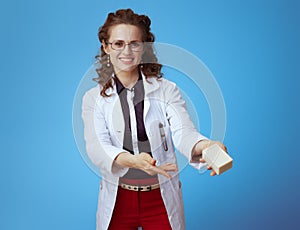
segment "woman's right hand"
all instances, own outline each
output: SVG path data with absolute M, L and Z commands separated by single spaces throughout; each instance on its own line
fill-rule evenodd
M 130 153 L 125 152 L 119 154 L 115 161 L 118 165 L 133 168 L 139 169 L 149 174 L 150 175 L 160 174 L 168 178 L 171 178 L 171 174 L 167 173 L 173 171 L 174 172 L 178 171 L 178 168 L 176 164 L 168 163 L 165 164 L 160 166 L 156 166 L 156 160 L 151 157 L 151 155 L 145 152 L 135 155 L 130 154 Z
M 165 164 L 160 166 L 156 166 L 156 160 L 152 158 L 150 154 L 143 152 L 137 155 L 134 155 L 135 159 L 134 166 L 134 168 L 138 168 L 138 169 L 142 170 L 150 175 L 160 174 L 163 175 L 168 178 L 172 178 L 171 177 L 168 173 L 168 172 L 173 171 L 178 171 L 177 165 L 176 164 L 168 163 Z

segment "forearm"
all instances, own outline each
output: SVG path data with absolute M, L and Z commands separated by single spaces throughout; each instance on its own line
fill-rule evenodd
M 114 163 L 117 164 L 119 166 L 123 167 L 134 168 L 135 164 L 135 159 L 134 155 L 128 152 L 122 152 L 115 158 Z

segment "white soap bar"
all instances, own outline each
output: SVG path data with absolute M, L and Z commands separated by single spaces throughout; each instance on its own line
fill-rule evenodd
M 233 160 L 219 145 L 215 144 L 214 144 L 203 150 L 202 154 L 203 156 L 203 158 L 209 166 L 211 166 L 214 171 L 219 175 L 224 172 L 232 168 L 232 164 Z

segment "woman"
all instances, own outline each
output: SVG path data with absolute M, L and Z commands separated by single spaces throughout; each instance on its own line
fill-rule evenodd
M 100 84 L 86 93 L 83 99 L 82 115 L 84 123 L 84 131 L 87 152 L 93 163 L 99 167 L 102 174 L 97 215 L 97 230 L 123 230 L 136 229 L 140 226 L 145 230 L 165 230 L 169 229 L 180 230 L 185 229 L 181 188 L 173 145 L 193 163 L 204 164 L 201 154 L 204 148 L 217 143 L 224 149 L 226 148 L 221 143 L 210 141 L 196 131 L 192 123 L 178 89 L 174 83 L 162 78 L 161 69 L 151 45 L 154 40 L 154 36 L 150 30 L 151 21 L 147 16 L 135 14 L 131 9 L 117 11 L 109 14 L 104 24 L 99 30 L 98 36 L 101 43 L 101 54 L 99 58 L 102 65 L 97 71 L 99 76 L 96 81 Z M 216 175 L 212 170 L 211 175 Z

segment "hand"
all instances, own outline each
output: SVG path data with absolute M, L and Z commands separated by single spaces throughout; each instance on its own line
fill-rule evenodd
M 195 158 L 198 157 L 198 158 L 201 163 L 205 163 L 205 161 L 202 157 L 202 151 L 212 145 L 216 144 L 220 146 L 226 153 L 227 151 L 227 150 L 226 146 L 222 143 L 218 141 L 217 141 L 204 140 L 197 143 L 194 149 L 194 153 Z M 211 166 L 207 166 L 207 169 L 213 171 L 209 174 L 212 176 L 215 176 L 216 174 L 216 173 L 212 168 Z
M 151 155 L 145 152 L 135 155 L 133 155 L 127 152 L 122 152 L 116 157 L 115 162 L 116 163 L 121 166 L 126 167 L 139 169 L 149 174 L 150 175 L 160 174 L 168 178 L 172 178 L 170 177 L 172 176 L 167 173 L 173 171 L 178 171 L 177 165 L 176 164 L 168 163 L 165 164 L 160 166 L 156 166 L 156 160 L 151 157 Z
M 172 178 L 171 177 L 168 173 L 168 172 L 173 171 L 178 171 L 177 165 L 176 164 L 168 163 L 165 164 L 160 166 L 156 166 L 156 160 L 151 157 L 150 154 L 143 152 L 137 155 L 134 155 L 135 159 L 133 167 L 136 168 L 137 168 L 149 174 L 150 175 L 160 174 L 163 175 L 168 178 Z

